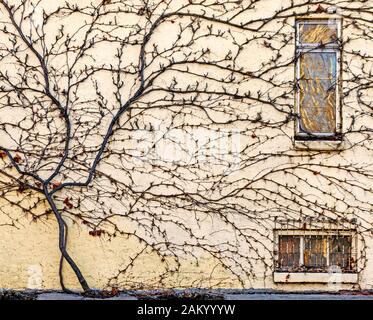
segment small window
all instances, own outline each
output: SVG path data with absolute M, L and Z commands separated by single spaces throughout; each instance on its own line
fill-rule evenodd
M 279 264 L 281 269 L 292 269 L 300 267 L 300 236 L 280 236 L 279 241 Z
M 340 21 L 333 19 L 323 20 L 299 20 L 296 24 L 296 107 L 297 114 L 296 129 L 296 138 L 301 139 L 316 139 L 334 140 L 340 136 L 341 123 L 340 119 L 339 88 L 340 76 L 339 78 L 340 62 Z
M 311 234 L 301 235 L 280 235 L 278 237 L 278 247 L 277 266 L 276 271 L 299 272 L 328 272 L 331 267 L 342 272 L 356 272 L 355 255 L 353 249 L 353 235 L 330 234 L 320 235 Z

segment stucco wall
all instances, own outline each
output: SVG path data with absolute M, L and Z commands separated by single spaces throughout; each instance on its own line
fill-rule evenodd
M 105 208 L 124 215 L 113 220 L 125 234 L 94 236 L 89 234 L 90 229 L 78 220 L 65 214 L 68 231 L 68 250 L 93 288 L 107 288 L 112 286 L 129 289 L 201 287 L 206 288 L 257 288 L 291 290 L 327 290 L 360 288 L 373 289 L 373 240 L 370 233 L 373 198 L 371 191 L 372 177 L 361 175 L 357 183 L 368 191 L 352 186 L 345 190 L 337 190 L 334 184 L 329 185 L 317 175 L 297 169 L 312 164 L 316 169 L 318 164 L 331 165 L 330 169 L 322 168 L 322 174 L 343 179 L 339 170 L 333 166 L 337 163 L 358 167 L 364 164 L 369 172 L 373 157 L 370 138 L 364 142 L 359 134 L 351 134 L 343 140 L 343 152 L 321 152 L 298 150 L 293 145 L 294 121 L 290 121 L 279 129 L 261 127 L 247 121 L 236 121 L 223 125 L 219 128 L 228 132 L 238 132 L 228 144 L 235 151 L 251 145 L 256 138 L 261 143 L 235 158 L 228 158 L 228 162 L 238 161 L 238 168 L 223 176 L 226 182 L 224 191 L 216 189 L 211 183 L 211 196 L 237 192 L 246 196 L 219 201 L 219 205 L 229 205 L 233 200 L 240 207 L 249 209 L 254 206 L 264 212 L 260 222 L 250 218 L 250 213 L 226 212 L 224 216 L 242 228 L 258 230 L 254 237 L 258 242 L 246 243 L 232 226 L 227 226 L 222 216 L 214 216 L 213 205 L 210 212 L 194 212 L 182 207 L 165 208 L 163 204 L 139 202 L 135 217 L 140 220 L 142 206 L 156 215 L 170 217 L 184 223 L 197 234 L 206 237 L 206 246 L 211 246 L 211 252 L 197 245 L 186 248 L 190 255 L 175 248 L 181 267 L 174 273 L 177 262 L 168 251 L 163 258 L 137 238 L 142 237 L 153 243 L 165 241 L 159 235 L 140 228 L 123 214 L 134 200 L 126 195 L 115 198 L 102 197 Z M 275 217 L 298 219 L 304 218 L 296 204 L 286 202 L 287 190 L 281 191 L 284 197 L 272 198 L 272 202 L 257 196 L 257 190 L 263 189 L 273 190 L 279 188 L 269 180 L 256 178 L 268 175 L 275 181 L 289 184 L 308 201 L 314 199 L 339 212 L 345 212 L 346 217 L 357 217 L 364 230 L 358 245 L 358 251 L 364 250 L 365 265 L 359 275 L 359 284 L 277 284 L 273 282 L 273 267 L 265 267 L 262 262 L 272 263 L 273 231 L 276 227 Z M 58 226 L 42 196 L 31 192 L 25 195 L 15 190 L 8 191 L 5 187 L 10 180 L 1 174 L 0 209 L 0 288 L 27 288 L 60 289 L 59 274 Z M 294 78 L 294 10 L 300 14 L 308 7 L 300 5 L 288 11 L 290 17 L 273 19 L 260 33 L 232 29 L 238 41 L 257 36 L 258 40 L 251 40 L 236 58 L 236 65 L 254 73 L 273 58 L 274 51 L 264 46 L 262 36 L 268 33 L 274 33 L 271 43 L 282 56 L 275 61 L 285 67 L 273 72 L 274 81 L 284 85 L 274 86 L 257 78 L 242 82 L 238 91 L 264 92 L 274 96 L 283 90 L 289 90 L 289 95 L 281 100 L 284 104 L 293 105 L 294 97 L 292 90 Z M 349 72 L 343 71 L 344 91 L 352 90 L 343 100 L 343 132 L 350 130 L 354 115 L 354 129 L 360 125 L 371 128 L 372 120 L 365 108 L 363 114 L 351 79 L 364 68 L 372 72 L 373 43 L 358 35 L 365 31 L 355 28 L 351 22 L 357 16 L 364 19 L 366 25 L 371 25 L 369 10 L 356 11 L 359 6 L 372 9 L 373 1 L 362 4 L 356 1 L 349 5 L 351 10 L 341 9 L 335 13 L 320 13 L 307 15 L 307 17 L 343 17 L 343 37 L 355 39 L 345 45 L 344 63 L 349 66 Z M 156 183 L 177 180 L 145 160 L 132 159 L 131 165 L 120 163 L 116 155 L 107 157 L 100 170 L 130 185 L 138 193 Z M 248 104 L 232 101 L 234 113 L 253 120 L 260 111 L 263 119 L 273 123 L 283 120 L 287 115 L 258 102 Z M 207 119 L 202 110 L 192 109 L 190 113 L 173 120 L 175 140 L 189 148 L 182 131 L 177 132 L 177 126 L 183 123 L 196 124 L 195 135 L 202 140 L 208 133 L 199 124 Z M 239 18 L 242 22 L 269 17 L 280 8 L 289 5 L 290 1 L 261 0 Z M 159 138 L 155 132 L 151 134 L 134 132 L 132 137 L 123 131 L 118 133 L 110 148 L 144 148 L 133 137 Z M 167 140 L 160 138 L 153 158 L 160 156 L 162 161 L 178 161 L 185 155 Z M 238 261 L 243 268 L 235 268 L 235 258 L 228 262 L 232 270 L 222 267 L 222 260 L 229 260 L 229 254 L 223 257 L 210 253 L 226 242 L 234 243 L 240 256 Z M 164 122 L 166 127 L 173 112 L 166 110 L 148 109 L 137 118 L 140 124 Z M 181 245 L 188 242 L 188 233 L 163 219 L 163 227 L 167 235 L 166 240 Z M 153 41 L 161 47 L 171 45 L 176 25 L 168 23 L 158 29 Z M 229 48 L 229 40 L 213 38 L 202 43 L 210 48 L 212 60 L 224 56 Z M 174 170 L 185 178 L 180 185 L 191 193 L 198 193 L 198 181 L 186 168 Z M 65 286 L 79 290 L 79 283 L 65 262 L 63 270 Z M 109 46 L 97 49 L 96 62 L 114 60 L 113 50 Z M 2 122 L 17 122 L 22 111 L 0 113 Z M 102 92 L 112 92 L 111 74 L 100 76 Z M 224 169 L 215 163 L 201 163 L 201 167 L 210 172 L 223 175 Z M 153 190 L 156 195 L 173 195 L 174 189 L 163 184 Z M 84 205 L 100 216 L 103 205 L 88 201 Z M 80 17 L 62 20 L 71 31 L 80 23 Z M 371 58 L 364 63 L 351 53 L 357 48 Z M 301 176 L 307 177 L 307 184 L 284 172 L 290 167 Z M 373 97 L 372 87 L 367 87 L 362 98 L 369 106 Z M 6 165 L 10 163 L 6 157 L 0 160 L 0 165 L 13 176 L 18 175 Z M 91 85 L 81 87 L 79 94 L 88 97 L 92 95 Z M 216 122 L 225 122 L 227 115 L 223 112 L 212 114 Z M 41 4 L 46 11 L 56 9 L 57 3 L 45 1 Z M 180 85 L 192 82 L 193 76 L 177 77 Z M 97 186 L 111 186 L 104 177 L 97 177 Z M 79 197 L 79 193 L 87 190 L 68 191 L 59 197 L 63 200 L 67 194 Z M 128 51 L 128 61 L 136 61 L 138 52 Z M 324 7 L 338 7 L 338 1 L 324 1 Z M 155 92 L 146 98 L 156 102 L 162 95 Z M 279 154 L 266 160 L 255 162 L 264 154 Z M 2 143 L 9 147 L 12 143 L 7 136 L 1 135 Z M 214 77 L 225 76 L 224 71 L 212 70 Z M 160 79 L 160 83 L 170 81 L 172 73 Z M 40 198 L 36 207 L 28 210 L 36 197 Z M 124 273 L 119 273 L 133 260 L 134 264 Z M 192 66 L 197 71 L 203 73 L 204 66 Z M 325 210 L 325 217 L 334 217 L 333 212 Z M 91 136 L 91 144 L 96 145 L 97 136 Z M 56 31 L 50 26 L 51 40 Z M 0 63 L 1 68 L 11 68 L 8 64 Z M 141 106 L 134 106 L 133 112 L 139 112 Z M 358 179 L 346 173 L 345 179 Z M 289 42 L 282 46 L 281 41 L 287 37 Z M 99 127 L 103 130 L 107 124 L 104 120 Z M 176 7 L 183 1 L 175 1 L 171 4 Z M 289 212 L 278 212 L 287 206 Z M 308 217 L 317 216 L 309 210 Z M 247 181 L 257 181 L 246 186 Z M 35 222 L 32 215 L 40 217 Z M 343 201 L 336 201 L 337 194 Z M 242 272 L 246 267 L 250 274 Z M 309 5 L 312 11 L 316 5 Z M 126 127 L 125 116 L 122 125 Z M 304 204 L 303 213 L 308 210 Z M 136 230 L 137 236 L 130 236 Z M 299 5 L 303 1 L 293 1 Z M 75 175 L 71 170 L 67 175 Z

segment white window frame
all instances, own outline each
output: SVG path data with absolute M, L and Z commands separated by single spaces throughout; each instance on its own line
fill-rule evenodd
M 321 49 L 320 44 L 312 43 L 307 43 L 305 44 L 300 42 L 300 34 L 299 30 L 301 24 L 314 24 L 318 25 L 323 24 L 327 25 L 332 24 L 336 25 L 337 29 L 337 36 L 339 40 L 342 38 L 341 31 L 341 19 L 331 18 L 329 19 L 302 19 L 296 20 L 296 59 L 295 63 L 296 73 L 296 113 L 297 117 L 296 119 L 295 138 L 305 137 L 318 139 L 319 138 L 327 140 L 340 134 L 342 125 L 341 118 L 340 83 L 341 85 L 341 54 L 338 40 L 337 43 L 324 44 Z M 328 52 L 336 54 L 336 70 L 335 115 L 335 123 L 336 133 L 313 133 L 311 134 L 303 132 L 300 129 L 301 120 L 300 103 L 300 91 L 299 87 L 300 73 L 300 58 L 302 52 Z
M 350 236 L 351 238 L 351 255 L 355 260 L 355 270 L 351 270 L 351 272 L 341 272 L 347 274 L 354 273 L 358 269 L 357 260 L 358 239 L 356 230 L 305 230 L 294 229 L 290 230 L 275 230 L 275 239 L 274 243 L 275 247 L 274 264 L 276 273 L 289 273 L 289 270 L 281 270 L 277 269 L 278 262 L 279 256 L 279 240 L 280 236 L 289 236 L 300 237 L 300 246 L 299 255 L 300 253 L 299 264 L 300 266 L 304 265 L 304 238 L 307 236 Z M 329 240 L 327 243 L 327 268 L 331 267 L 330 266 L 329 247 Z M 291 273 L 316 273 L 311 271 L 291 271 Z M 328 273 L 326 271 L 322 273 Z

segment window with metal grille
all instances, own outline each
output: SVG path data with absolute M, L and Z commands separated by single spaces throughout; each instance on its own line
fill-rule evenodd
M 355 255 L 353 251 L 353 239 L 352 235 L 341 235 L 337 234 L 319 235 L 310 234 L 306 235 L 298 235 L 279 235 L 278 240 L 278 246 L 277 271 L 306 272 L 327 272 L 331 267 L 342 272 L 355 272 L 356 266 L 355 259 Z
M 296 128 L 296 138 L 301 140 L 304 139 L 323 139 L 327 140 L 339 138 L 341 129 L 339 93 L 340 74 L 340 46 L 341 30 L 340 21 L 335 19 L 309 19 L 307 20 L 297 20 L 296 25 L 296 111 L 297 115 Z

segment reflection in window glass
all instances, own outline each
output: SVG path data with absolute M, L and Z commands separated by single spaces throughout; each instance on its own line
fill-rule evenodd
M 338 26 L 335 20 L 306 21 L 299 21 L 297 29 L 299 42 L 297 44 L 297 101 L 298 116 L 297 125 L 297 135 L 309 137 L 326 137 L 335 136 L 337 132 L 337 116 L 340 117 L 337 113 L 338 91 L 338 59 L 339 49 L 338 45 L 335 41 L 338 34 Z
M 333 52 L 314 52 L 310 51 L 310 52 L 301 53 L 300 58 L 300 78 L 305 80 L 314 79 L 324 79 L 335 80 L 336 76 L 336 54 Z
M 336 42 L 338 38 L 337 27 L 336 23 L 327 23 L 320 21 L 321 22 L 314 21 L 316 22 L 309 22 L 299 23 L 299 39 L 300 43 L 304 44 L 306 43 L 310 44 L 314 44 Z
M 333 81 L 329 80 L 304 80 L 299 82 L 300 88 L 300 131 L 306 133 L 312 132 L 315 133 L 326 133 L 335 132 L 336 126 L 335 120 L 336 116 L 335 111 L 335 100 L 336 98 Z

